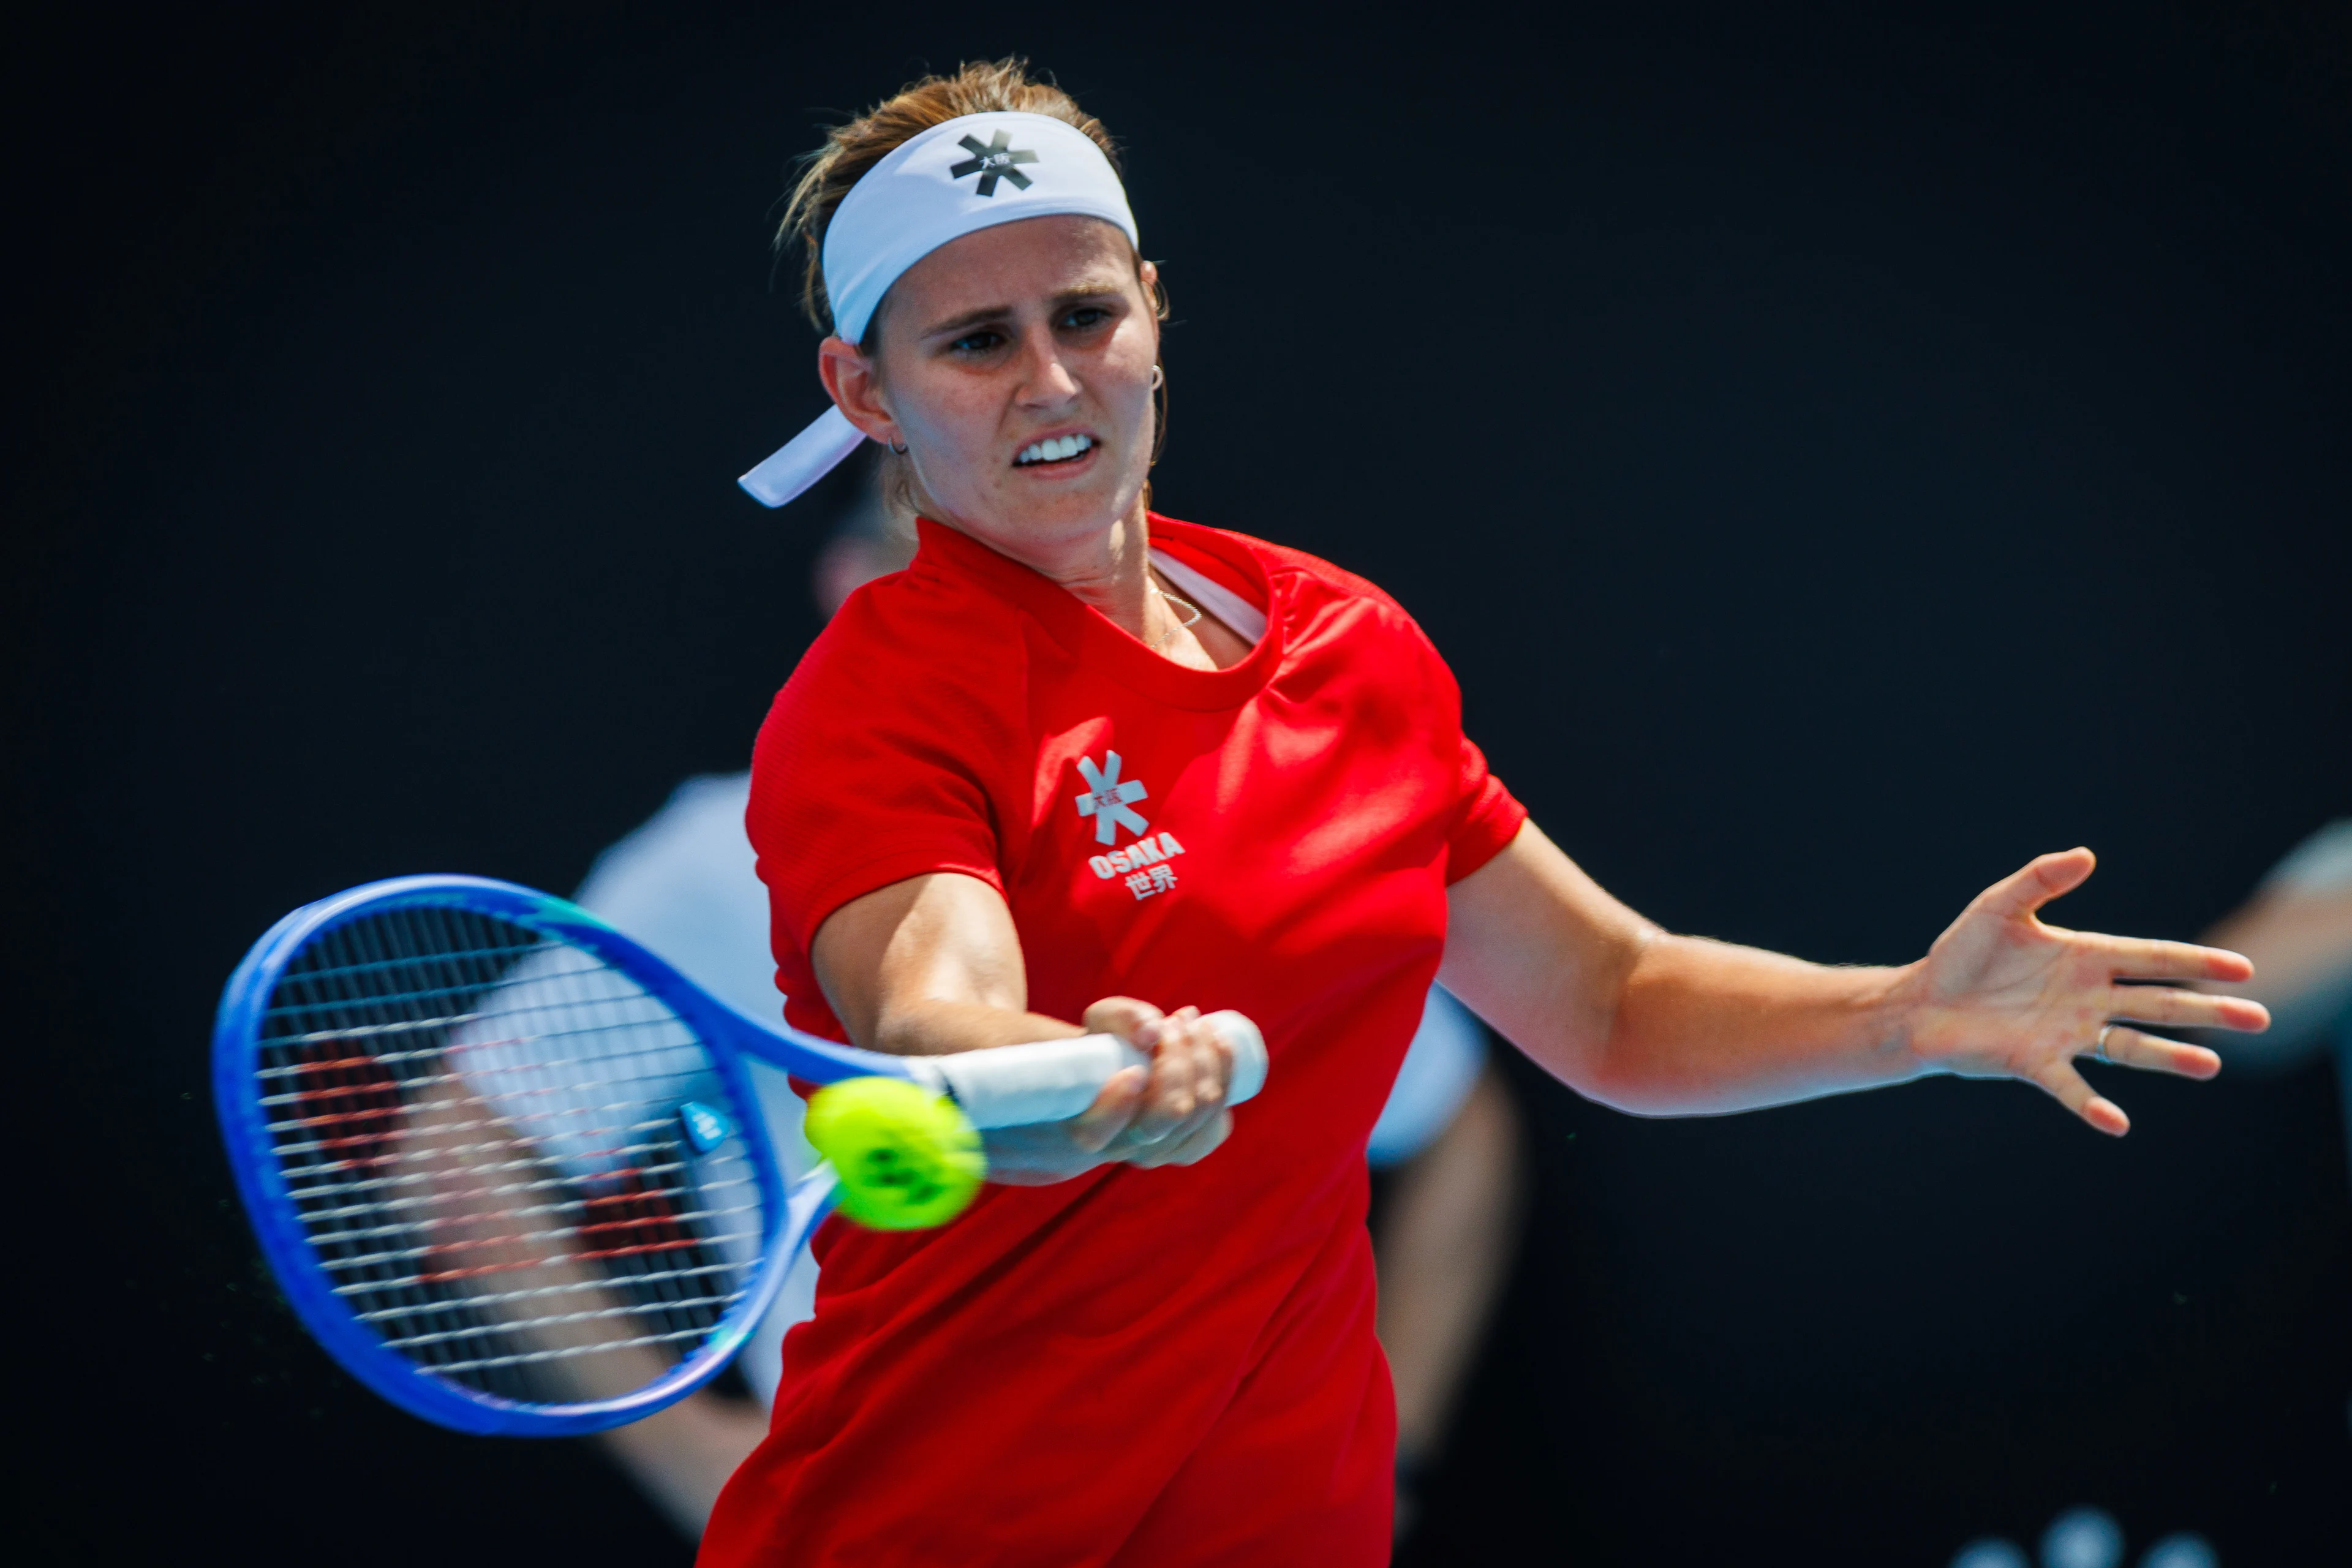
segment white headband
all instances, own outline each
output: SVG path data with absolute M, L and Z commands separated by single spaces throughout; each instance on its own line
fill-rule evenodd
M 1062 120 L 1007 110 L 964 116 L 929 129 L 898 146 L 859 180 L 844 198 L 827 228 L 821 258 L 837 338 L 860 343 L 888 289 L 917 261 L 957 237 L 1000 224 L 1044 216 L 1083 215 L 1109 222 L 1139 247 L 1138 231 L 1122 187 L 1106 155 L 1091 138 Z M 865 437 L 835 406 L 738 482 L 762 504 L 778 508 L 798 496 L 855 451 Z

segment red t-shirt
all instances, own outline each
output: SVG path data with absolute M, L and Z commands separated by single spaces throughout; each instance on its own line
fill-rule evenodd
M 1212 673 L 1171 664 L 1055 584 L 962 534 L 926 521 L 912 566 L 852 595 L 781 692 L 756 746 L 748 826 L 771 896 L 779 981 L 795 1025 L 841 1038 L 808 967 L 813 933 L 843 903 L 897 880 L 940 870 L 976 876 L 1004 894 L 1024 946 L 1031 1009 L 1072 1020 L 1107 994 L 1245 1013 L 1265 1031 L 1271 1071 L 1226 1143 L 1196 1166 L 1147 1171 L 1118 1164 L 1048 1187 L 989 1186 L 964 1217 L 939 1231 L 879 1234 L 830 1220 L 820 1233 L 817 1315 L 787 1336 L 771 1435 L 726 1487 L 703 1541 L 703 1563 L 1375 1564 L 1388 1561 L 1391 1523 L 1393 1401 L 1374 1331 L 1364 1147 L 1422 1013 L 1446 936 L 1445 888 L 1499 852 L 1525 817 L 1461 731 L 1457 685 L 1411 617 L 1371 584 L 1301 552 L 1153 516 L 1152 543 L 1267 612 L 1267 633 L 1239 665 Z

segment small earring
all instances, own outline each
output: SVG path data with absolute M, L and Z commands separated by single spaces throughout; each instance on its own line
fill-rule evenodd
M 896 443 L 887 443 L 888 448 L 894 455 L 903 456 L 907 455 L 909 449 L 908 446 Z
M 1156 391 L 1160 389 L 1164 385 L 1165 378 L 1163 367 L 1156 362 L 1152 369 L 1151 388 Z

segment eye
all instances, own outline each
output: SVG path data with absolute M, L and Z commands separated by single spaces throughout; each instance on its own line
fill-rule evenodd
M 1066 330 L 1085 331 L 1098 326 L 1110 320 L 1112 312 L 1104 307 L 1097 305 L 1081 305 L 1073 308 L 1063 316 L 1060 325 Z
M 1001 346 L 1006 341 L 1003 333 L 992 328 L 982 328 L 953 340 L 947 347 L 951 353 L 974 356 L 986 353 Z

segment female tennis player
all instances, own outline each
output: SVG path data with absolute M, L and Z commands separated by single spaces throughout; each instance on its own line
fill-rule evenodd
M 1146 482 L 1160 426 L 1160 296 L 1100 125 L 1009 61 L 921 82 L 835 132 L 805 169 L 786 223 L 810 254 L 806 292 L 834 410 L 744 483 L 782 502 L 864 438 L 885 444 L 921 523 L 912 566 L 859 590 L 822 634 L 777 700 L 756 748 L 749 816 L 792 1021 L 884 1051 L 932 1054 L 1112 1029 L 1151 1054 L 1074 1121 L 992 1136 L 992 1184 L 964 1219 L 934 1233 L 824 1232 L 816 1315 L 787 1338 L 772 1433 L 725 1489 L 705 1537 L 705 1563 L 1381 1563 L 1389 1552 L 1393 1407 L 1373 1328 L 1365 1144 L 1434 977 L 1579 1093 L 1642 1115 L 1721 1113 L 1947 1073 L 2026 1079 L 2105 1133 L 2128 1124 L 2074 1069 L 2078 1055 L 2203 1079 L 2219 1058 L 2133 1026 L 2263 1027 L 2259 1005 L 2153 982 L 2242 979 L 2246 961 L 2216 949 L 2065 931 L 2035 912 L 2091 874 L 2086 849 L 2042 856 L 1975 899 L 1921 961 L 1900 968 L 1834 968 L 1659 931 L 1597 887 L 1533 825 L 1462 732 L 1454 679 L 1410 616 L 1372 584 L 1302 552 L 1151 512 Z M 1221 1103 L 1229 1064 L 1199 1015 L 1223 1007 L 1255 1018 L 1273 1053 L 1265 1093 L 1235 1113 Z

